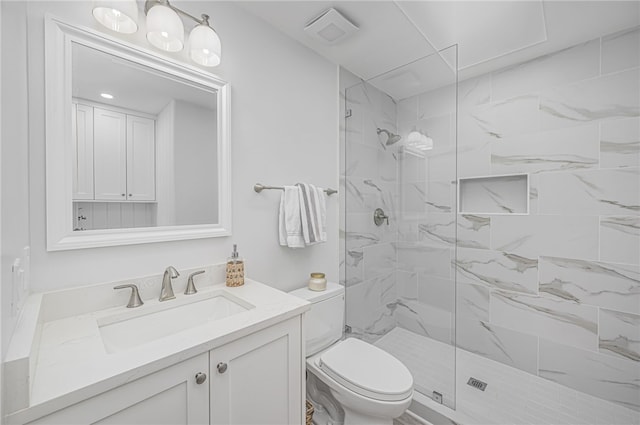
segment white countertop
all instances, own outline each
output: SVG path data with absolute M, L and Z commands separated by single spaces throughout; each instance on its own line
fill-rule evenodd
M 279 322 L 301 314 L 309 309 L 309 304 L 303 300 L 248 278 L 244 286 L 227 288 L 224 284 L 215 284 L 201 288 L 197 294 L 186 296 L 176 291 L 176 299 L 159 303 L 157 299 L 145 300 L 144 306 L 134 309 L 126 309 L 126 302 L 119 306 L 67 317 L 56 318 L 62 314 L 43 313 L 36 308 L 32 314 L 39 314 L 38 329 L 32 339 L 34 347 L 30 353 L 38 359 L 31 359 L 31 389 L 27 408 L 8 415 L 9 423 L 24 423 L 172 365 Z M 119 314 L 129 314 L 133 311 L 152 310 L 160 304 L 179 303 L 206 298 L 216 291 L 225 291 L 255 306 L 249 310 L 221 319 L 206 323 L 178 333 L 161 338 L 151 342 L 114 353 L 107 353 L 103 343 L 98 324 L 100 319 Z M 46 300 L 46 296 L 38 295 L 41 300 Z M 30 339 L 18 336 L 18 340 Z

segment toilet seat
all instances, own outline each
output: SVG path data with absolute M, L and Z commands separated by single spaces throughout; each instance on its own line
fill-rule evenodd
M 354 338 L 349 338 L 335 344 L 320 355 L 316 361 L 319 368 L 330 377 L 346 388 L 360 395 L 382 401 L 398 401 L 406 399 L 412 395 L 413 385 L 413 377 L 407 368 L 397 359 L 381 349 L 365 342 Z

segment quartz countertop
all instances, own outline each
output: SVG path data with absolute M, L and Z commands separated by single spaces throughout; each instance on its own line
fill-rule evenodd
M 176 290 L 176 299 L 159 303 L 158 299 L 145 300 L 145 305 L 135 309 L 126 309 L 126 302 L 120 306 L 64 317 L 58 313 L 44 313 L 39 310 L 56 309 L 60 307 L 45 306 L 46 297 L 39 295 L 41 309 L 33 308 L 31 314 L 39 314 L 39 319 L 30 319 L 31 323 L 38 321 L 32 341 L 31 361 L 30 394 L 26 408 L 8 414 L 9 423 L 23 423 L 45 415 L 215 348 L 239 338 L 301 314 L 309 309 L 309 304 L 303 300 L 248 278 L 244 286 L 227 287 L 223 284 L 213 284 L 200 289 L 196 295 L 183 295 Z M 186 330 L 134 347 L 113 353 L 108 353 L 103 342 L 99 328 L 99 321 L 103 318 L 147 308 L 151 312 L 158 304 L 181 303 L 206 299 L 216 292 L 225 291 L 255 307 L 231 316 L 202 324 Z M 28 337 L 18 336 L 17 340 L 30 341 Z M 15 373 L 8 375 L 15 380 Z

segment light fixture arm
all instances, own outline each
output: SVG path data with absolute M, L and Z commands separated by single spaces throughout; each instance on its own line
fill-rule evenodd
M 200 25 L 205 25 L 213 29 L 209 22 L 209 16 L 205 14 L 201 14 L 201 20 L 188 13 L 170 4 L 169 0 L 146 0 L 144 8 L 145 15 L 147 15 L 149 10 L 156 5 L 163 5 L 168 7 L 177 13 L 182 15 L 194 21 Z

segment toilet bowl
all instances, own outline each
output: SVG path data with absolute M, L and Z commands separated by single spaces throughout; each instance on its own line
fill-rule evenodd
M 329 283 L 326 291 L 316 292 L 303 288 L 290 293 L 312 302 L 312 307 L 305 317 L 307 357 L 307 371 L 324 384 L 329 390 L 331 397 L 339 406 L 344 413 L 344 424 L 391 425 L 394 418 L 400 416 L 410 405 L 413 393 L 413 378 L 407 367 L 390 354 L 366 342 L 353 338 L 342 339 L 344 311 L 344 288 L 334 283 Z M 317 396 L 321 392 L 314 388 L 308 388 L 308 393 L 314 404 L 330 404 L 330 406 L 318 406 L 322 412 L 329 412 L 331 422 L 340 422 L 342 418 L 334 417 L 336 409 L 331 400 L 324 396 Z M 308 386 L 314 385 L 315 380 L 309 380 Z

